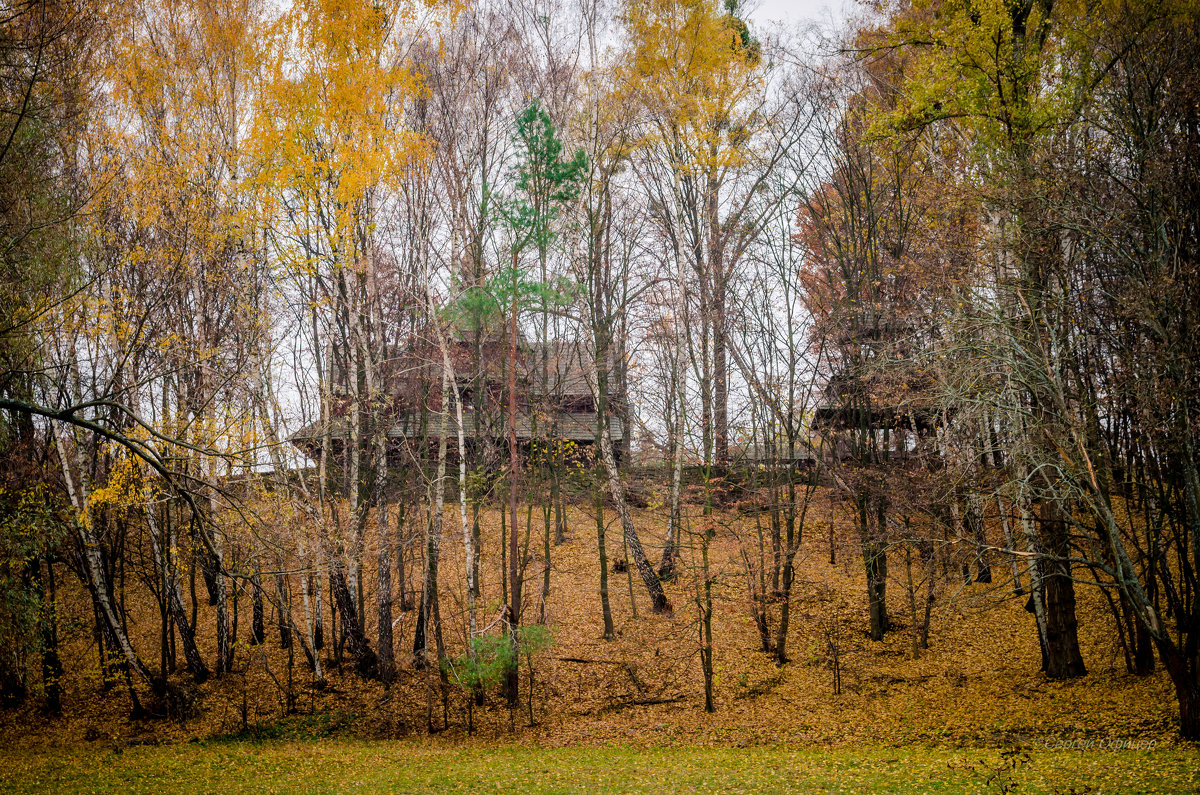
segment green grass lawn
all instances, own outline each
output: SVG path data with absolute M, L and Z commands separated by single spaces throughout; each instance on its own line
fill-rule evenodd
M 190 793 L 451 792 L 555 793 L 560 792 L 897 792 L 1178 792 L 1200 788 L 1200 754 L 1194 749 L 1176 748 L 1147 751 L 1069 751 L 1032 749 L 1006 758 L 1000 750 L 905 748 L 835 749 L 674 747 L 646 749 L 619 747 L 558 749 L 471 746 L 437 747 L 403 742 L 324 740 L 312 742 L 220 742 L 131 747 L 120 751 L 101 749 L 0 751 L 0 789 L 4 792 Z

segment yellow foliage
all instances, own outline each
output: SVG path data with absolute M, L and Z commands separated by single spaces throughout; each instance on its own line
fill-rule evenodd
M 140 460 L 129 454 L 120 454 L 115 458 L 113 466 L 104 485 L 95 488 L 89 493 L 81 520 L 86 526 L 91 527 L 96 513 L 107 508 L 119 514 L 134 506 L 143 504 L 152 494 L 152 488 L 145 478 L 144 464 Z
M 743 43 L 739 19 L 719 13 L 708 0 L 654 0 L 627 4 L 625 15 L 631 46 L 625 63 L 618 69 L 619 99 L 637 103 L 648 116 L 654 133 L 642 143 L 663 145 L 669 152 L 675 168 L 695 176 L 737 165 L 757 120 L 752 101 L 763 89 L 758 50 Z
M 368 194 L 426 157 L 429 151 L 422 137 L 400 125 L 404 100 L 421 95 L 422 83 L 402 59 L 395 40 L 402 23 L 412 18 L 414 6 L 406 1 L 370 4 L 344 0 L 298 0 L 265 29 L 263 78 L 249 142 L 257 166 L 254 187 L 265 212 L 282 199 L 302 205 L 298 233 L 324 235 L 327 251 L 345 263 L 356 244 L 356 230 L 369 219 Z

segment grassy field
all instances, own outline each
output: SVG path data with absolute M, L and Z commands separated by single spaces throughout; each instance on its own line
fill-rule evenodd
M 0 790 L 7 792 L 165 793 L 480 792 L 869 792 L 1182 792 L 1200 788 L 1200 754 L 1193 748 L 1166 748 L 1144 751 L 1027 749 L 1023 751 L 886 747 L 819 750 L 784 747 L 734 748 L 681 747 L 644 749 L 622 747 L 547 749 L 487 746 L 440 747 L 403 742 L 327 740 L 315 742 L 212 742 L 106 749 L 40 749 L 0 753 Z

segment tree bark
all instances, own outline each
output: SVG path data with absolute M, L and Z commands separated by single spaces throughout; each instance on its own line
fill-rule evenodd
M 509 543 L 508 552 L 509 600 L 507 617 L 513 661 L 506 673 L 506 693 L 511 707 L 518 704 L 519 693 L 518 660 L 518 633 L 521 611 L 521 568 L 519 558 L 519 541 L 517 515 L 518 481 L 519 462 L 517 441 L 516 384 L 517 341 L 517 252 L 515 247 L 512 253 L 512 297 L 509 315 L 507 389 L 509 468 L 508 523 Z
M 626 544 L 639 574 L 651 598 L 652 610 L 657 613 L 669 614 L 673 608 L 667 599 L 660 580 L 654 569 L 648 560 L 634 526 L 614 456 L 610 429 L 605 424 L 601 433 L 601 455 L 606 470 L 609 489 L 614 501 L 621 521 Z
M 198 684 L 207 680 L 210 674 L 197 648 L 193 624 L 189 622 L 178 580 L 169 569 L 164 542 L 152 508 L 147 506 L 145 513 L 153 553 L 163 569 L 163 582 L 166 589 L 167 605 L 174 624 L 178 630 L 189 672 Z
M 1070 547 L 1066 524 L 1060 504 L 1055 500 L 1043 500 L 1040 505 L 1041 536 L 1045 554 L 1042 560 L 1045 613 L 1045 644 L 1046 650 L 1045 673 L 1052 679 L 1066 679 L 1086 675 L 1087 671 L 1079 649 L 1075 608 L 1076 604 L 1070 559 Z
M 376 607 L 378 619 L 378 654 L 380 679 L 386 685 L 390 685 L 395 677 L 395 669 L 392 620 L 391 545 L 387 489 L 387 427 L 376 428 L 376 514 L 378 537 L 377 580 Z
M 340 615 L 343 639 L 355 661 L 357 670 L 361 676 L 369 678 L 378 676 L 378 661 L 375 652 L 371 649 L 357 612 L 356 600 L 348 585 L 344 564 L 338 556 L 331 560 L 330 582 L 332 598 L 336 601 L 338 611 Z

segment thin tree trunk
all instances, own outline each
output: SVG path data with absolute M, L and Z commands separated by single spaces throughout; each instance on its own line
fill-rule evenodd
M 597 470 L 596 475 L 597 482 L 594 499 L 596 514 L 596 526 L 600 572 L 599 594 L 601 601 L 603 628 L 603 639 L 610 641 L 615 638 L 615 634 L 609 596 L 609 573 L 606 549 L 606 531 L 604 511 L 604 492 L 601 483 L 601 474 Z
M 293 626 L 290 597 L 290 589 L 287 576 L 283 571 L 282 563 L 277 560 L 276 564 L 277 572 L 274 576 L 277 606 L 277 628 L 279 635 L 279 644 L 281 649 L 291 649 L 293 640 L 292 631 Z
M 32 561 L 33 573 L 42 599 L 41 614 L 39 618 L 43 690 L 45 698 L 45 711 L 51 715 L 61 715 L 63 666 L 59 654 L 59 641 L 57 611 L 57 587 L 52 559 L 46 558 L 46 574 L 44 580 L 41 571 L 42 560 L 38 558 Z M 165 682 L 166 673 L 164 669 L 161 676 Z
M 164 569 L 163 576 L 167 605 L 182 642 L 185 659 L 189 672 L 198 684 L 207 680 L 210 674 L 200 654 L 195 641 L 194 627 L 188 619 L 178 581 L 167 569 L 168 563 L 161 533 L 152 508 L 147 507 L 145 514 L 153 553 Z
M 673 456 L 669 503 L 668 529 L 663 553 L 658 572 L 659 576 L 668 580 L 674 576 L 681 532 L 682 510 L 682 483 L 686 396 L 683 367 L 685 337 L 680 316 L 677 320 L 672 368 L 674 415 L 671 443 Z M 682 265 L 677 263 L 677 269 L 682 269 Z M 683 292 L 682 283 L 679 288 Z
M 512 253 L 512 297 L 509 315 L 508 348 L 507 397 L 509 464 L 509 489 L 508 504 L 509 522 L 508 567 L 509 583 L 508 624 L 513 661 L 506 673 L 506 692 L 510 706 L 518 704 L 519 675 L 517 662 L 519 658 L 518 639 L 521 611 L 521 568 L 519 558 L 519 541 L 517 515 L 518 481 L 519 464 L 517 443 L 516 382 L 517 336 L 517 252 L 515 248 Z
M 1001 496 L 997 494 L 996 501 L 1002 528 L 1008 550 L 1015 550 L 1015 541 L 1012 533 L 1008 507 Z M 1008 555 L 1011 564 L 1013 577 L 1013 593 L 1020 596 L 1023 592 L 1018 557 L 1014 554 Z
M 304 570 L 300 576 L 302 597 L 305 613 L 305 628 L 306 644 L 311 650 L 311 663 L 315 680 L 319 687 L 325 684 L 320 656 L 320 651 L 323 645 L 320 630 L 319 578 L 312 578 L 309 572 L 310 567 L 305 543 L 301 534 L 298 544 L 299 556 Z M 316 593 L 311 593 L 310 580 L 315 587 Z
M 69 495 L 77 511 L 84 520 L 74 523 L 79 541 L 88 585 L 105 634 L 118 648 L 129 668 L 149 683 L 154 682 L 151 673 L 137 655 L 124 631 L 116 610 L 110 599 L 110 588 L 107 573 L 103 562 L 100 542 L 89 526 L 90 517 L 88 507 L 89 497 L 86 478 L 76 483 L 71 462 L 73 445 L 65 444 L 62 431 L 56 427 L 54 437 Z
M 261 572 L 256 564 L 255 570 L 251 578 L 252 604 L 251 645 L 261 645 L 265 640 L 264 605 L 262 591 Z
M 395 669 L 392 622 L 391 544 L 387 488 L 387 462 L 388 450 L 386 424 L 380 423 L 381 427 L 376 428 L 376 515 L 378 535 L 377 584 L 376 605 L 378 621 L 378 644 L 379 672 L 381 680 L 385 685 L 390 685 L 395 677 Z
M 601 457 L 606 470 L 609 489 L 615 503 L 622 525 L 625 541 L 634 564 L 651 598 L 652 610 L 657 613 L 670 613 L 672 608 L 666 597 L 660 580 L 653 567 L 648 560 L 634 526 L 614 456 L 610 430 L 606 423 L 601 432 Z

